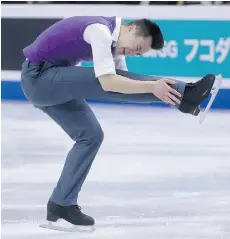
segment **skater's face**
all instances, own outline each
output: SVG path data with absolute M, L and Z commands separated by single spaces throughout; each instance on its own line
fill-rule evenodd
M 141 55 L 151 50 L 152 37 L 150 36 L 146 37 L 138 35 L 138 30 L 135 25 L 129 25 L 131 26 L 127 26 L 127 28 L 121 32 L 121 34 L 118 40 L 116 48 L 116 53 L 119 55 L 133 56 L 137 55 Z

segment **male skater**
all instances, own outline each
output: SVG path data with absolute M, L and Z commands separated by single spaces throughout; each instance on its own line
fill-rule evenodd
M 126 24 L 118 17 L 84 16 L 68 18 L 60 21 L 50 27 L 40 34 L 34 42 L 23 50 L 26 60 L 22 65 L 21 84 L 25 95 L 35 107 L 40 109 L 52 118 L 75 142 L 67 157 L 59 180 L 47 204 L 47 220 L 53 222 L 61 218 L 75 225 L 94 226 L 94 219 L 82 213 L 77 201 L 78 195 L 103 140 L 103 132 L 95 116 L 84 99 L 125 101 L 134 102 L 149 102 L 162 101 L 174 106 L 184 113 L 198 115 L 200 111 L 199 105 L 209 94 L 215 80 L 215 75 L 208 75 L 196 83 L 186 83 L 158 77 L 136 74 L 127 71 L 125 60 L 125 55 L 141 55 L 152 49 L 159 50 L 163 48 L 164 40 L 159 26 L 147 19 L 141 19 Z M 94 64 L 94 68 L 75 66 L 79 62 L 92 60 Z

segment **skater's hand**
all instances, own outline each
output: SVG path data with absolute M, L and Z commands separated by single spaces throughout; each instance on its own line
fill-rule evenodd
M 168 84 L 175 84 L 175 81 L 167 79 L 162 79 L 154 82 L 155 83 L 153 89 L 152 93 L 161 100 L 166 103 L 173 105 L 175 105 L 175 103 L 180 104 L 180 100 L 175 96 L 181 97 L 181 94 L 169 86 Z

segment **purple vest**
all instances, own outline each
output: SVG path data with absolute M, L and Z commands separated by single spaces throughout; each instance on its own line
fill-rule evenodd
M 87 26 L 91 24 L 98 23 L 106 25 L 110 29 L 111 35 L 114 30 L 116 25 L 116 17 L 87 16 L 76 16 L 74 17 L 67 18 L 58 22 L 51 26 L 38 36 L 36 40 L 30 45 L 23 49 L 23 52 L 26 58 L 27 58 L 34 63 L 38 63 L 44 60 L 48 61 L 54 64 L 61 65 L 75 65 L 82 61 L 92 61 L 92 50 L 90 44 L 84 41 L 83 36 L 84 31 Z

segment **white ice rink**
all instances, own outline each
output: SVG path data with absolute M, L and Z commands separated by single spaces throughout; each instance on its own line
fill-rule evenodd
M 2 239 L 58 239 L 62 238 L 113 239 L 230 239 L 230 112 L 213 111 L 209 114 L 202 125 L 198 125 L 198 117 L 183 114 L 173 109 L 162 109 L 150 107 L 107 105 L 91 105 L 104 130 L 105 139 L 81 192 L 79 202 L 84 212 L 96 218 L 96 231 L 91 234 L 58 232 L 40 228 L 38 224 L 43 223 L 46 215 L 46 203 L 59 177 L 67 152 L 72 146 L 72 142 L 62 130 L 42 112 L 25 103 L 2 102 Z

